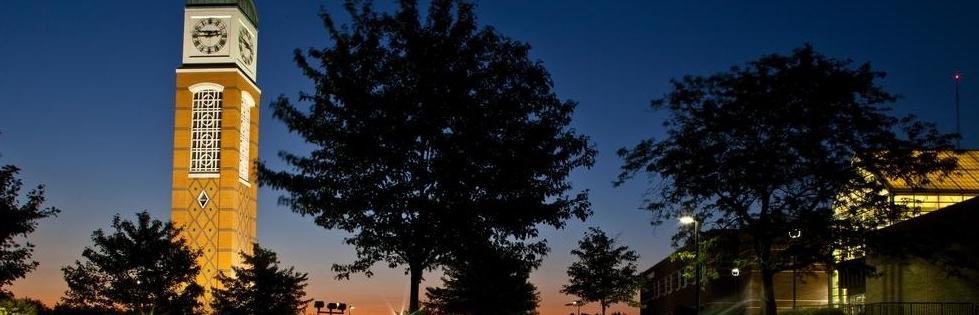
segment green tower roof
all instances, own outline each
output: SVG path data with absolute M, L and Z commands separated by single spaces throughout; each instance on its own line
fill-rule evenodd
M 188 7 L 225 6 L 234 6 L 238 7 L 251 22 L 258 28 L 258 17 L 256 7 L 253 0 L 187 0 L 186 5 Z

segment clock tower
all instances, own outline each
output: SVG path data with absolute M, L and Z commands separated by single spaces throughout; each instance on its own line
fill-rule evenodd
M 258 17 L 253 0 L 186 0 L 182 46 L 182 66 L 176 70 L 175 122 L 173 144 L 172 203 L 171 221 L 181 229 L 181 235 L 192 248 L 201 252 L 198 262 L 202 269 L 196 281 L 206 289 L 203 302 L 208 310 L 217 273 L 231 274 L 231 268 L 240 262 L 240 252 L 250 253 L 256 238 L 257 187 L 255 165 L 257 159 L 260 91 L 256 84 L 258 47 Z

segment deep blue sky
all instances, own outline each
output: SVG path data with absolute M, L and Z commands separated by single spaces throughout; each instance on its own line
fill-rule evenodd
M 534 47 L 531 54 L 550 70 L 559 96 L 579 101 L 573 127 L 593 138 L 600 152 L 597 165 L 573 176 L 577 189 L 591 189 L 595 216 L 585 223 L 574 223 L 564 230 L 544 233 L 554 249 L 534 278 L 544 298 L 541 308 L 544 314 L 562 314 L 567 297 L 559 295 L 570 250 L 587 226 L 599 226 L 640 252 L 644 269 L 667 255 L 674 226 L 650 227 L 647 214 L 638 209 L 644 188 L 642 180 L 620 188 L 610 187 L 619 163 L 613 150 L 662 133 L 659 114 L 648 109 L 648 101 L 665 93 L 669 79 L 689 74 L 710 74 L 773 52 L 785 53 L 809 41 L 823 54 L 865 62 L 889 73 L 882 85 L 903 97 L 897 105 L 897 114 L 912 113 L 954 131 L 951 72 L 962 70 L 962 117 L 965 148 L 979 146 L 979 129 L 972 123 L 977 114 L 979 67 L 979 3 L 972 1 L 813 1 L 480 1 L 477 9 L 481 22 Z M 159 218 L 169 218 L 174 70 L 180 63 L 183 1 L 53 1 L 13 0 L 0 4 L 0 164 L 18 164 L 28 184 L 47 184 L 49 203 L 65 211 L 58 218 L 44 221 L 32 238 L 42 267 L 13 288 L 18 295 L 57 299 L 64 289 L 59 268 L 77 258 L 93 229 L 106 226 L 114 213 L 130 214 L 146 208 Z M 311 273 L 311 294 L 347 299 L 355 304 L 399 306 L 407 289 L 405 277 L 398 271 L 381 271 L 376 279 L 335 283 L 328 268 L 332 262 L 348 262 L 353 250 L 340 244 L 342 233 L 325 231 L 275 203 L 278 192 L 260 191 L 259 238 L 263 244 L 279 252 L 283 261 Z M 316 14 L 321 5 L 345 21 L 337 1 L 259 1 L 259 85 L 263 89 L 260 158 L 274 162 L 277 150 L 302 150 L 302 142 L 269 115 L 267 100 L 281 94 L 292 96 L 309 86 L 292 62 L 292 49 L 329 44 Z M 390 1 L 377 0 L 379 6 L 390 7 Z

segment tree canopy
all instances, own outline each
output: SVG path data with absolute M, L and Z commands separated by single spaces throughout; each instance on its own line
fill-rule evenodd
M 641 280 L 635 263 L 639 258 L 638 254 L 626 246 L 619 246 L 615 239 L 611 238 L 603 231 L 597 228 L 590 228 L 583 239 L 578 242 L 578 248 L 570 251 L 577 259 L 568 269 L 569 283 L 562 287 L 561 292 L 577 296 L 584 302 L 599 302 L 604 315 L 607 307 L 613 304 L 622 302 L 635 303 L 634 298 L 640 288 Z
M 17 176 L 20 169 L 12 165 L 5 165 L 0 168 L 0 297 L 12 295 L 3 288 L 13 283 L 15 279 L 23 278 L 38 266 L 38 262 L 32 259 L 34 245 L 25 241 L 19 241 L 17 237 L 26 237 L 37 228 L 40 219 L 55 216 L 61 211 L 52 207 L 44 208 L 44 186 L 40 185 L 26 194 L 25 200 L 19 200 L 21 196 L 22 182 Z
M 436 314 L 453 315 L 516 315 L 535 314 L 540 299 L 536 286 L 529 282 L 529 275 L 541 262 L 540 256 L 534 254 L 535 250 L 515 245 L 490 244 L 483 246 L 472 246 L 463 254 L 457 255 L 458 259 L 446 265 L 442 288 L 427 288 L 427 295 L 426 309 Z
M 289 193 L 279 200 L 298 214 L 313 216 L 316 224 L 353 233 L 345 242 L 356 247 L 357 259 L 350 264 L 334 265 L 339 278 L 348 278 L 352 272 L 370 275 L 373 264 L 383 262 L 391 267 L 404 266 L 410 277 L 409 310 L 418 310 L 418 287 L 424 272 L 450 262 L 453 250 L 471 241 L 511 238 L 520 241 L 534 241 L 542 224 L 560 228 L 566 220 L 586 217 L 591 213 L 586 191 L 574 192 L 567 178 L 572 170 L 593 165 L 595 152 L 586 137 L 569 128 L 576 102 L 559 99 L 552 89 L 553 82 L 542 64 L 527 57 L 530 46 L 503 36 L 491 27 L 479 27 L 471 3 L 451 0 L 433 0 L 423 18 L 415 0 L 401 0 L 393 13 L 376 13 L 369 2 L 345 1 L 353 24 L 339 27 L 329 13 L 321 14 L 332 46 L 295 52 L 296 63 L 314 84 L 314 91 L 300 94 L 297 102 L 283 96 L 272 102 L 273 115 L 312 146 L 308 156 L 284 152 L 279 154 L 292 170 L 280 171 L 261 165 L 260 183 Z
M 243 259 L 243 266 L 233 266 L 234 275 L 219 274 L 218 279 L 224 288 L 215 288 L 212 304 L 215 314 L 270 315 L 278 315 L 301 314 L 306 306 L 311 300 L 305 298 L 305 288 L 307 284 L 307 274 L 294 271 L 294 267 L 280 268 L 276 253 L 261 247 L 256 242 L 253 246 L 253 254 L 240 253 Z
M 75 261 L 74 265 L 62 268 L 69 289 L 60 303 L 65 305 L 64 309 L 102 310 L 106 312 L 114 312 L 176 314 L 195 314 L 200 312 L 199 299 L 204 290 L 194 281 L 201 268 L 195 263 L 200 252 L 192 251 L 171 224 L 152 219 L 148 212 L 139 212 L 135 222 L 126 220 L 117 215 L 112 220 L 113 233 L 109 234 L 100 229 L 93 232 L 92 239 L 95 246 L 85 248 L 82 253 L 85 262 Z
M 825 57 L 807 45 L 787 55 L 768 55 L 742 66 L 708 76 L 688 76 L 671 82 L 671 92 L 652 102 L 654 109 L 667 111 L 669 115 L 664 124 L 666 135 L 662 140 L 648 139 L 631 148 L 618 150 L 624 161 L 618 184 L 638 173 L 649 173 L 660 179 L 646 207 L 653 212 L 655 224 L 686 215 L 693 215 L 708 228 L 725 228 L 743 231 L 750 239 L 750 262 L 762 272 L 764 314 L 776 314 L 772 278 L 775 272 L 818 262 L 832 263 L 834 252 L 863 248 L 871 231 L 912 214 L 914 210 L 890 200 L 882 178 L 897 179 L 919 186 L 954 169 L 957 161 L 945 153 L 956 136 L 938 132 L 932 124 L 919 121 L 912 117 L 893 117 L 890 106 L 898 99 L 878 85 L 878 80 L 885 75 L 866 64 L 854 66 L 851 61 Z M 805 241 L 793 241 L 790 234 L 802 233 Z

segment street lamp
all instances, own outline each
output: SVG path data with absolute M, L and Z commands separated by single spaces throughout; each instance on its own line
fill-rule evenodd
M 344 314 L 348 308 L 347 304 L 343 303 L 338 303 L 330 302 L 332 303 L 327 303 L 323 301 L 314 301 L 314 308 L 316 308 L 316 314 L 336 314 L 334 315 Z M 324 306 L 327 310 L 325 311 L 321 311 Z
M 792 293 L 793 298 L 792 303 L 792 308 L 797 310 L 797 265 L 796 267 L 797 261 L 796 257 L 793 253 L 792 258 L 793 263 L 792 276 L 793 280 Z M 800 237 L 802 233 L 800 229 L 794 229 L 789 231 L 788 235 L 792 240 L 796 239 Z
M 577 308 L 577 315 L 581 315 L 580 309 L 581 307 L 584 303 L 580 300 L 575 300 L 567 304 L 564 305 L 567 306 L 573 306 Z
M 684 225 L 692 224 L 693 223 L 697 223 L 696 219 L 691 216 L 683 216 L 679 218 L 679 222 Z
M 700 268 L 700 255 L 699 232 L 699 223 L 693 216 L 687 215 L 679 218 L 680 225 L 685 225 L 694 224 L 694 229 L 695 251 L 695 294 L 696 298 L 695 309 L 695 314 L 699 313 L 700 307 Z

